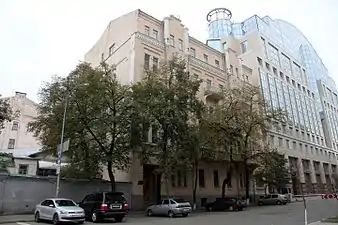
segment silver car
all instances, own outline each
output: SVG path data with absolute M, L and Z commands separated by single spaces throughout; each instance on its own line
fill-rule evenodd
M 161 204 L 157 205 L 153 205 L 147 208 L 147 216 L 159 215 L 163 216 L 174 217 L 177 215 L 181 215 L 184 217 L 188 216 L 192 211 L 192 208 L 189 202 L 184 200 L 185 199 L 177 198 L 166 198 L 161 201 Z
M 73 200 L 61 198 L 49 198 L 51 199 L 46 199 L 36 206 L 34 214 L 35 216 L 35 221 L 38 222 L 42 220 L 45 220 L 52 221 L 55 225 L 60 223 L 61 222 L 74 222 L 79 224 L 83 224 L 85 220 L 85 215 L 84 210 L 77 205 Z

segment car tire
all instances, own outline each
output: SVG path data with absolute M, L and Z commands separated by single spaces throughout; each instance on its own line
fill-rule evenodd
M 84 224 L 84 221 L 80 221 L 80 222 L 77 223 L 79 224 Z
M 281 205 L 282 204 L 281 201 L 277 200 L 276 204 L 277 202 L 277 205 Z
M 119 216 L 114 218 L 115 220 L 115 222 L 122 222 L 124 218 L 124 216 Z
M 239 206 L 238 211 L 243 211 L 243 209 L 244 208 L 240 207 Z
M 188 213 L 184 213 L 183 212 L 182 217 L 187 217 L 189 214 Z
M 40 217 L 39 212 L 36 212 L 35 215 L 35 222 L 38 223 L 41 221 Z
M 100 222 L 100 219 L 96 212 L 93 212 L 91 217 L 91 221 L 94 223 L 96 223 Z
M 235 208 L 233 206 L 229 206 L 229 211 L 235 211 Z
M 206 211 L 211 212 L 213 210 L 212 206 L 207 206 L 206 209 Z
M 261 206 L 264 204 L 262 202 L 258 202 L 258 205 Z
M 286 205 L 288 203 L 284 202 L 283 201 L 283 205 Z
M 147 216 L 151 217 L 152 215 L 153 217 L 153 213 L 151 209 L 148 209 L 147 212 Z
M 59 223 L 59 218 L 58 214 L 55 213 L 53 216 L 53 221 L 52 221 L 54 225 L 58 225 Z
M 171 218 L 175 217 L 175 213 L 174 215 L 173 211 L 169 210 L 167 215 L 168 215 L 169 218 Z

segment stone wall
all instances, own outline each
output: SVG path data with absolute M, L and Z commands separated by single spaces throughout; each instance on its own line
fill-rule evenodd
M 29 213 L 33 212 L 36 205 L 46 198 L 54 197 L 56 190 L 56 178 L 27 177 L 15 176 L 0 175 L 0 215 L 19 214 Z M 108 182 L 99 180 L 88 181 L 70 180 L 61 180 L 59 197 L 70 198 L 77 202 L 82 200 L 84 196 L 90 193 L 102 191 L 110 191 L 110 185 Z M 124 192 L 125 196 L 131 205 L 131 183 L 127 183 L 117 182 L 116 187 L 117 191 Z

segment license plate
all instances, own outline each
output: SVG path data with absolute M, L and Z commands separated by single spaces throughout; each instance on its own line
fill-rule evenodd
M 184 208 L 185 213 L 186 212 L 190 211 L 190 209 L 188 208 Z
M 110 208 L 113 209 L 121 209 L 122 207 L 122 205 L 118 204 L 112 204 Z

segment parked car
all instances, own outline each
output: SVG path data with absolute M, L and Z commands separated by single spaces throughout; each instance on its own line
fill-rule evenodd
M 122 192 L 98 192 L 100 193 L 95 193 L 87 195 L 82 201 L 78 203 L 80 207 L 84 209 L 86 219 L 91 221 L 95 223 L 103 220 L 107 218 L 114 218 L 116 222 L 121 222 L 128 213 L 129 209 L 129 205 L 126 200 Z
M 180 215 L 184 217 L 188 216 L 192 211 L 192 209 L 191 204 L 187 201 L 181 198 L 164 198 L 159 205 L 153 205 L 147 208 L 147 216 L 161 215 L 162 216 L 175 217 L 176 215 Z
M 288 197 L 286 195 L 278 194 L 267 194 L 269 195 L 260 196 L 259 200 L 258 201 L 258 205 L 286 205 L 288 201 Z
M 247 208 L 247 204 L 245 200 L 239 200 L 238 198 L 232 197 L 225 197 L 223 198 L 216 198 L 216 200 L 214 202 L 208 203 L 205 205 L 205 207 L 207 211 L 222 211 L 226 210 L 235 211 L 242 211 L 246 206 Z
M 36 222 L 40 222 L 41 220 L 45 220 L 52 221 L 55 225 L 61 222 L 74 222 L 79 224 L 83 224 L 85 220 L 85 215 L 84 210 L 77 205 L 72 199 L 57 198 L 44 199 L 40 204 L 36 205 L 35 211 L 34 213 Z

